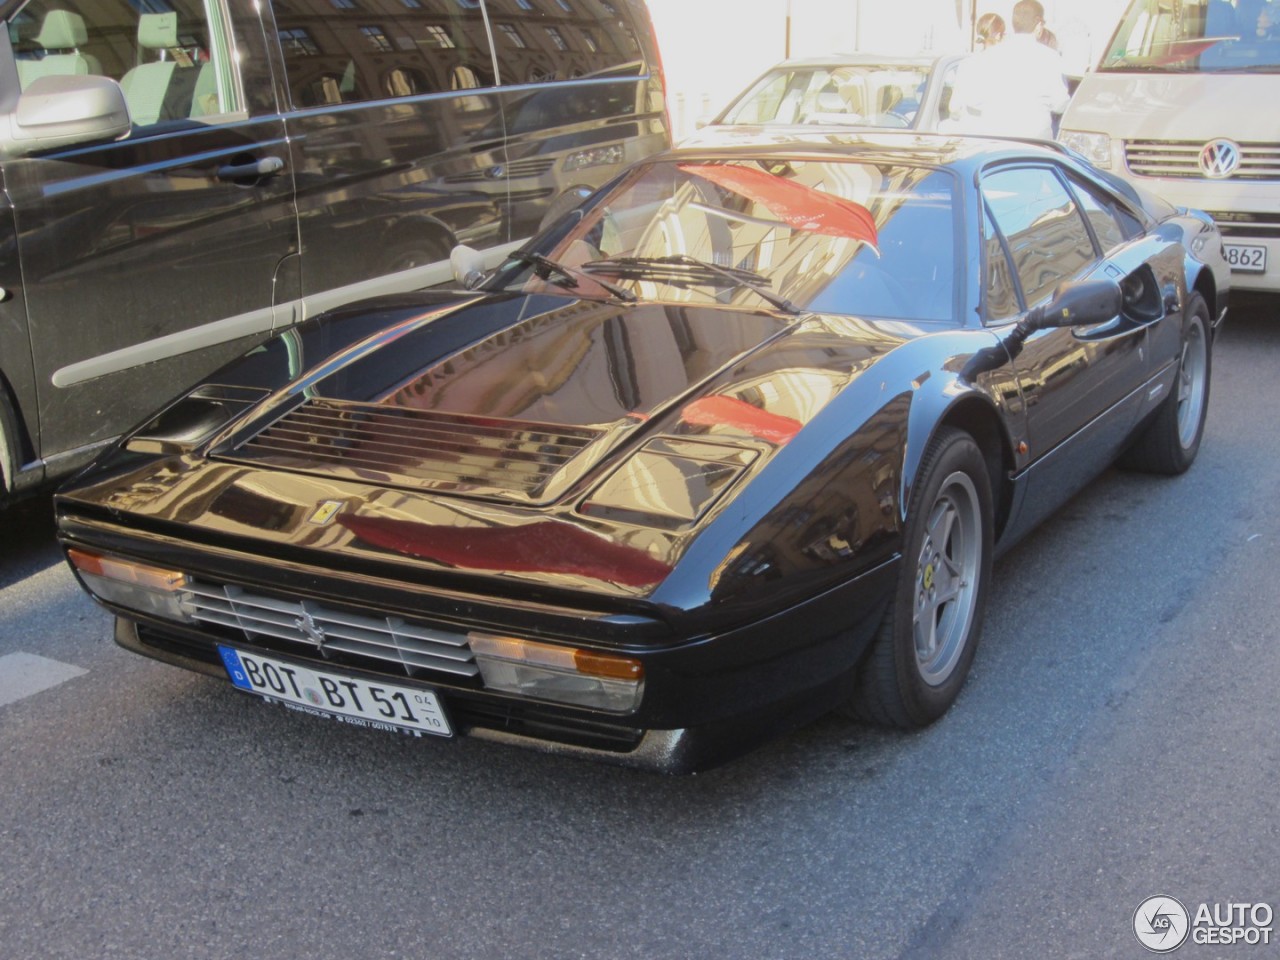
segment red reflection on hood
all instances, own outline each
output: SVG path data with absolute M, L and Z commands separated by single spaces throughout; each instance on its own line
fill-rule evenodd
M 514 527 L 459 528 L 451 526 L 425 524 L 395 518 L 340 516 L 337 521 L 368 543 L 403 554 L 474 570 L 582 575 L 635 588 L 657 583 L 670 573 L 670 565 L 657 561 L 641 550 L 618 544 L 561 521 L 545 520 Z
M 726 396 L 709 396 L 691 402 L 682 410 L 681 417 L 684 422 L 704 426 L 726 425 L 742 430 L 758 438 L 779 444 L 785 444 L 797 434 L 803 425 L 799 420 L 763 410 L 737 398 Z
M 754 168 L 728 164 L 705 164 L 684 163 L 677 165 L 681 171 L 703 178 L 763 205 L 783 221 L 796 229 L 859 240 L 873 246 L 877 245 L 877 232 L 874 217 L 866 207 L 857 203 Z

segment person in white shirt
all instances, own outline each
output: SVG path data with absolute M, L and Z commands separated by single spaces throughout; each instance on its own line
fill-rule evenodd
M 1064 111 L 1069 98 L 1058 53 L 1038 40 L 1045 27 L 1043 7 L 1037 0 L 1018 0 L 1013 9 L 1012 20 L 1013 34 L 966 59 L 958 67 L 950 103 L 951 120 L 944 129 L 954 132 L 1049 139 L 1053 138 L 1053 115 Z

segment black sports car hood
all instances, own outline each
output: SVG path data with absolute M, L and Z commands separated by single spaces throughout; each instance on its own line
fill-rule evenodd
M 862 374 L 920 331 L 910 326 L 823 315 L 793 317 L 739 309 L 665 304 L 622 305 L 549 296 L 491 296 L 464 303 L 393 305 L 375 323 L 368 312 L 332 316 L 281 337 L 264 351 L 214 378 L 220 391 L 260 388 L 253 408 L 199 446 L 175 447 L 140 434 L 60 493 L 63 515 L 86 511 L 165 538 L 306 563 L 412 566 L 412 577 L 493 578 L 527 587 L 651 599 L 678 564 L 708 568 L 691 578 L 710 590 L 728 551 L 747 537 L 821 461 L 836 455 L 839 470 L 881 471 L 890 489 L 900 417 L 875 417 L 894 393 Z M 253 376 L 271 352 L 288 358 L 289 375 Z M 864 417 L 875 423 L 876 436 L 846 442 Z M 181 420 L 181 402 L 157 420 Z
M 784 332 L 794 321 L 765 313 L 652 305 L 624 308 L 604 302 L 546 297 L 505 299 L 499 328 L 444 356 L 437 356 L 443 325 L 468 320 L 469 307 L 445 317 L 419 316 L 390 327 L 322 363 L 213 453 L 214 458 L 458 496 L 543 505 L 554 501 L 650 421 L 683 404 L 682 418 L 697 423 L 706 412 L 686 406 L 701 385 Z M 475 317 L 480 328 L 494 320 L 488 313 Z

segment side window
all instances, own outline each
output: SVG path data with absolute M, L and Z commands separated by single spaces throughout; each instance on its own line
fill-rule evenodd
M 1072 177 L 1070 182 L 1086 218 L 1092 227 L 1104 254 L 1123 243 L 1140 232 L 1140 227 L 1130 214 L 1125 213 L 1112 201 L 1099 195 L 1090 187 Z
M 301 108 L 493 87 L 492 59 L 480 4 L 455 0 L 398 0 L 394 3 L 365 0 L 318 0 L 310 4 L 276 3 L 276 26 L 284 53 L 288 85 L 294 107 Z M 479 96 L 464 98 L 478 110 L 490 109 L 487 99 Z
M 984 296 L 984 314 L 987 319 L 999 321 L 1013 317 L 1019 312 L 1019 304 L 1011 267 L 1000 237 L 991 220 L 989 211 L 984 211 L 983 232 L 985 281 Z
M 959 62 L 954 62 L 947 65 L 942 80 L 942 85 L 938 101 L 938 120 L 950 119 L 950 102 L 954 89 Z
M 106 3 L 101 0 L 37 0 L 26 5 L 8 24 L 22 90 L 43 76 L 80 74 L 111 77 L 121 83 L 134 125 L 144 127 L 165 122 L 215 118 L 245 110 L 235 48 L 231 33 L 216 4 L 205 5 L 201 0 L 150 0 L 146 3 Z
M 726 119 L 728 123 L 757 124 L 793 120 L 798 103 L 799 91 L 795 90 L 795 95 L 788 99 L 794 74 L 787 72 L 777 74 L 769 78 L 750 93 Z M 790 106 L 786 116 L 779 117 L 784 103 Z
M 490 14 L 495 17 L 494 39 L 501 83 L 507 86 L 568 80 L 582 77 L 637 76 L 646 71 L 645 54 L 639 39 L 640 22 L 632 15 L 633 0 L 520 0 L 504 4 L 500 14 L 497 4 L 489 4 Z
M 1001 169 L 984 178 L 982 192 L 996 226 L 1004 236 L 1028 308 L 1048 298 L 1061 281 L 1077 276 L 1095 260 L 1097 255 L 1081 213 L 1054 172 L 1047 167 Z

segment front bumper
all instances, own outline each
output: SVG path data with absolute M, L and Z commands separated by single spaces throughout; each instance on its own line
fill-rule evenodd
M 463 735 L 597 761 L 670 773 L 690 773 L 708 769 L 817 717 L 850 698 L 859 661 L 882 616 L 898 566 L 892 560 L 858 578 L 762 620 L 719 634 L 646 650 L 627 650 L 645 663 L 645 699 L 635 714 L 622 716 L 486 690 L 477 683 L 409 679 L 270 649 L 261 651 L 310 667 L 430 689 L 441 701 L 456 731 Z M 244 638 L 149 618 L 116 608 L 115 640 L 126 650 L 227 681 L 217 649 L 219 642 L 252 651 L 255 645 Z

